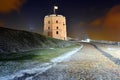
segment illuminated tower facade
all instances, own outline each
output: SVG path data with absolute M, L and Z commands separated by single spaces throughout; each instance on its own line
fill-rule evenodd
M 53 14 L 45 16 L 44 21 L 44 35 L 49 36 L 53 38 L 64 40 L 67 40 L 67 36 L 66 25 L 66 18 L 62 15 Z

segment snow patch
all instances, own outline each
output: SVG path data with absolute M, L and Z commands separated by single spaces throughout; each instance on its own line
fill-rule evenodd
M 50 63 L 45 63 L 34 68 L 30 69 L 22 70 L 19 72 L 12 75 L 4 76 L 5 77 L 0 77 L 0 80 L 11 80 L 15 78 L 19 78 L 24 76 L 25 73 L 30 74 L 36 74 L 33 76 L 28 77 L 24 80 L 32 80 L 33 77 L 38 75 L 44 72 L 54 66 L 58 63 L 63 61 L 66 60 L 70 60 L 67 58 L 69 58 L 83 47 L 82 45 L 80 48 L 76 48 L 72 51 L 66 53 L 58 57 L 51 60 Z
M 62 55 L 58 57 L 51 60 L 51 62 L 56 63 L 62 62 L 63 61 L 67 59 L 68 61 L 69 59 L 67 58 L 69 58 L 74 54 L 80 50 L 83 46 L 79 47 L 81 48 L 76 48 L 72 51 Z
M 5 77 L 0 77 L 0 80 L 11 80 L 15 78 L 16 76 L 18 78 L 24 76 L 25 73 L 30 74 L 34 74 L 40 72 L 41 72 L 41 73 L 46 71 L 47 70 L 52 67 L 51 64 L 52 63 L 45 63 L 41 65 L 31 69 L 22 70 L 19 72 L 12 75 L 4 76 Z
M 34 72 L 38 74 L 35 75 L 27 78 L 24 80 L 32 80 L 33 77 L 38 75 L 44 72 L 52 67 L 52 65 L 49 65 L 49 66 L 37 69 L 36 67 L 36 70 L 38 71 Z M 32 70 L 31 69 L 31 71 L 32 71 Z
M 55 49 L 53 48 L 48 48 L 51 49 Z
M 113 48 L 106 48 L 111 51 L 116 50 Z

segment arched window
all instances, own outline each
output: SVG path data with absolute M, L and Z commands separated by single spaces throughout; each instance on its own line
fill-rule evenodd
M 50 30 L 50 27 L 48 27 L 48 30 Z
M 50 21 L 48 21 L 48 24 L 50 24 Z
M 56 30 L 56 34 L 59 34 L 58 30 L 57 32 Z
M 56 23 L 58 23 L 58 20 L 56 20 Z
M 58 29 L 58 26 L 55 28 Z

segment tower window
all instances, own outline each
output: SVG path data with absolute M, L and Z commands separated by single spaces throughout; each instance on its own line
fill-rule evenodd
M 50 27 L 48 27 L 48 30 L 50 30 Z
M 56 31 L 56 34 L 58 34 L 58 31 Z
M 58 27 L 55 28 L 58 29 Z
M 63 21 L 63 26 L 65 26 L 65 23 Z
M 58 20 L 56 20 L 56 23 L 58 23 Z
M 48 21 L 48 24 L 50 24 L 50 21 Z

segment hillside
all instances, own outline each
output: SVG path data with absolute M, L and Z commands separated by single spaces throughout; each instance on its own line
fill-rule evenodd
M 48 37 L 35 33 L 24 31 L 20 30 L 16 30 L 5 28 L 0 27 L 0 53 L 4 53 L 19 52 L 31 50 L 42 48 L 48 48 L 61 47 L 68 46 L 69 44 L 69 42 L 59 40 Z

